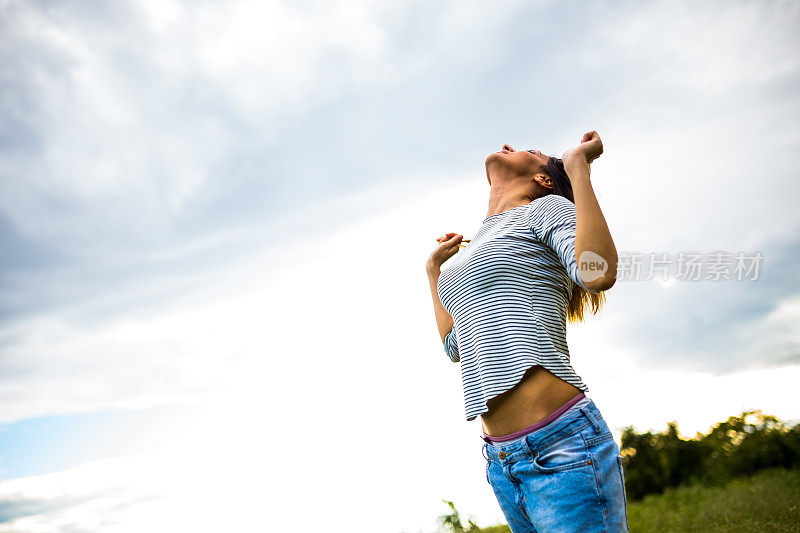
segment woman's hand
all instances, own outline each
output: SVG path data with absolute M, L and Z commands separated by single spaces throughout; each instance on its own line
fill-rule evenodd
M 462 239 L 462 235 L 455 233 L 449 233 L 436 239 L 439 244 L 431 254 L 426 263 L 427 276 L 434 306 L 435 317 L 441 340 L 444 344 L 447 335 L 454 326 L 454 322 L 453 318 L 444 307 L 438 295 L 438 282 L 441 273 L 440 268 L 443 262 L 447 260 L 457 252 Z
M 596 159 L 603 153 L 603 147 L 601 139 L 596 131 L 592 131 L 584 134 L 580 144 L 578 147 L 568 150 L 563 154 L 562 159 L 565 163 L 570 158 L 581 156 L 585 158 L 587 164 L 591 164 Z
M 456 233 L 449 233 L 436 239 L 439 244 L 434 250 L 426 263 L 426 267 L 428 271 L 434 270 L 438 270 L 445 261 L 457 253 L 463 236 Z

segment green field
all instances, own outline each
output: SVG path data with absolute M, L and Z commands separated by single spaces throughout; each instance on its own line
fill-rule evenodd
M 639 502 L 629 502 L 629 520 L 632 532 L 720 531 L 763 532 L 800 532 L 800 469 L 784 469 L 774 468 L 762 471 L 750 477 L 735 479 L 726 486 L 708 488 L 696 486 L 669 489 L 660 495 L 649 495 Z
M 723 487 L 690 486 L 668 489 L 661 495 L 650 495 L 638 502 L 628 502 L 628 512 L 631 532 L 681 532 L 685 531 L 704 532 L 800 532 L 800 469 L 789 469 L 772 468 L 748 477 L 736 479 Z M 506 533 L 510 531 L 507 526 L 495 526 L 476 530 L 482 533 Z

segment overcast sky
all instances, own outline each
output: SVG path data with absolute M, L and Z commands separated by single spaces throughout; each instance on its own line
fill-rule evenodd
M 800 407 L 790 391 L 800 378 L 800 181 L 800 121 L 800 6 L 795 2 L 336 2 L 0 2 L 0 532 L 298 530 L 432 532 L 448 498 L 484 526 L 503 519 L 483 472 L 479 421 L 465 423 L 459 367 L 447 359 L 438 336 L 423 265 L 438 236 L 453 230 L 471 237 L 487 214 L 488 187 L 483 159 L 506 143 L 559 156 L 590 130 L 599 131 L 606 151 L 593 165 L 592 182 L 620 253 L 761 253 L 757 280 L 620 280 L 608 293 L 604 311 L 568 331 L 572 362 L 618 439 L 624 426 L 661 431 L 674 419 L 686 438 L 746 409 L 762 409 L 785 420 L 800 421 Z

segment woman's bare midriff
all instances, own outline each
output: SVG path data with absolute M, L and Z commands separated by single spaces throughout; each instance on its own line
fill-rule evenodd
M 493 398 L 487 403 L 488 411 L 481 416 L 485 433 L 491 436 L 501 436 L 510 434 L 532 425 L 550 415 L 582 390 L 556 376 L 541 366 L 537 365 L 529 369 L 518 384 L 508 391 Z

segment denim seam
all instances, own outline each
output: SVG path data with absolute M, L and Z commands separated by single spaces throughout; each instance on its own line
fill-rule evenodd
M 584 437 L 588 447 L 590 447 L 603 442 L 613 439 L 613 435 L 610 431 L 595 437 Z
M 521 483 L 514 485 L 515 495 L 515 504 L 520 513 L 526 518 L 530 521 L 530 518 L 527 513 L 524 491 L 522 490 Z
M 608 508 L 606 499 L 603 495 L 600 489 L 600 483 L 598 478 L 598 474 L 597 470 L 598 466 L 596 461 L 592 461 L 592 469 L 594 476 L 595 482 L 596 494 L 599 500 L 601 507 L 603 511 L 603 521 L 605 530 L 608 530 Z
M 497 496 L 497 492 L 495 493 L 498 499 L 498 503 L 500 503 L 500 498 L 504 501 L 507 507 L 513 507 L 519 510 L 519 506 L 517 504 L 516 491 L 515 494 L 514 500 L 512 503 L 507 496 L 500 491 L 499 496 Z M 521 514 L 530 524 L 530 519 L 525 508 L 521 510 Z M 502 508 L 502 502 L 501 504 L 501 510 Z
M 522 482 L 512 471 L 512 466 L 516 461 L 503 465 L 501 462 L 501 469 L 504 476 L 516 486 Z
M 627 508 L 627 497 L 625 484 L 624 473 L 622 462 L 622 457 L 618 454 L 617 460 L 619 467 L 619 474 L 621 479 L 623 492 L 624 511 L 627 529 L 629 530 L 629 526 Z

